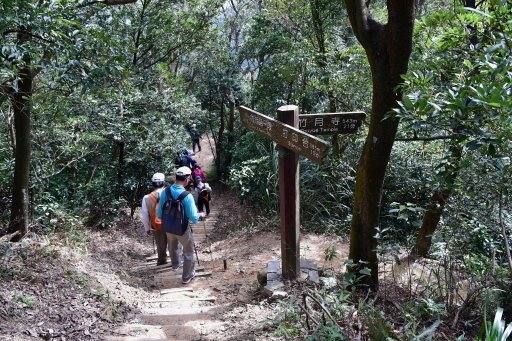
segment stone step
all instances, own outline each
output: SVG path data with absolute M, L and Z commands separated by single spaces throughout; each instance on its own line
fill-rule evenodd
M 179 268 L 175 270 L 171 268 L 164 268 L 156 271 L 157 275 L 158 274 L 171 271 L 170 273 L 175 273 L 179 272 L 181 275 L 181 269 L 183 268 Z M 196 272 L 204 272 L 205 270 L 205 268 L 201 266 L 197 266 L 195 269 Z
M 144 311 L 150 312 L 152 314 L 158 314 L 160 310 L 165 309 L 173 309 L 174 313 L 178 311 L 182 311 L 184 309 L 197 308 L 215 305 L 210 301 L 174 301 L 170 302 L 164 302 L 148 303 L 144 303 Z
M 187 287 L 183 288 L 173 288 L 160 290 L 160 295 L 164 295 L 177 293 L 180 292 L 192 292 L 195 290 L 192 288 Z
M 153 325 L 161 325 L 178 324 L 185 323 L 191 321 L 209 320 L 214 316 L 210 313 L 193 313 L 189 314 L 171 314 L 165 315 L 161 314 L 155 315 L 145 315 L 141 318 L 146 324 Z
M 193 306 L 189 306 L 181 307 L 179 311 L 181 315 L 185 316 L 194 315 L 212 314 L 222 308 L 217 305 L 195 305 Z M 171 306 L 167 307 L 161 307 L 150 306 L 142 308 L 143 318 L 144 322 L 150 324 L 150 325 L 154 323 L 148 323 L 146 319 L 150 320 L 154 316 L 172 315 L 176 315 L 177 311 L 175 307 Z
M 155 281 L 158 277 L 159 279 L 172 278 L 176 278 L 181 279 L 182 277 L 181 271 L 180 273 L 170 272 L 162 272 L 164 273 L 159 273 L 155 275 Z M 212 273 L 211 272 L 197 271 L 195 275 L 196 278 L 203 277 L 208 277 L 212 275 Z
M 108 337 L 104 340 L 109 341 L 190 341 L 190 339 L 180 338 L 176 338 L 172 337 L 172 338 L 167 337 L 164 335 L 161 337 L 150 337 L 143 335 L 139 335 L 141 336 L 120 336 Z M 163 330 L 162 333 L 163 335 Z
M 200 337 L 200 333 L 194 328 L 190 326 L 176 325 L 162 325 L 161 327 L 167 338 L 173 338 L 191 340 L 196 339 Z
M 145 339 L 155 339 L 159 340 L 168 338 L 160 326 L 133 323 L 131 324 L 126 324 L 119 327 L 114 331 L 114 334 L 119 334 L 116 336 L 107 337 L 106 340 L 111 341 L 121 341 Z
M 174 302 L 198 302 L 196 301 L 212 302 L 212 303 L 216 301 L 216 297 L 210 296 L 206 297 L 187 297 L 163 298 L 145 301 L 144 303 L 147 304 L 156 304 Z

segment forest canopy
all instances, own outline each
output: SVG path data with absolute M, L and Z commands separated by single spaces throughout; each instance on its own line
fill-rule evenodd
M 466 304 L 476 307 L 483 301 L 491 315 L 501 305 L 509 322 L 512 318 L 512 259 L 510 249 L 512 238 L 512 3 L 502 0 L 412 1 L 402 6 L 400 1 L 250 0 L 132 1 L 0 0 L 0 236 L 10 234 L 14 242 L 30 231 L 43 235 L 63 231 L 98 228 L 107 229 L 114 226 L 127 207 L 133 216 L 148 188 L 150 176 L 157 171 L 172 175 L 176 153 L 189 143 L 188 130 L 193 123 L 213 141 L 214 161 L 212 176 L 226 184 L 245 202 L 274 217 L 279 209 L 278 166 L 279 150 L 275 143 L 243 127 L 236 107 L 244 105 L 274 118 L 280 105 L 297 105 L 301 114 L 362 111 L 368 115 L 357 133 L 322 137 L 330 142 L 329 154 L 322 165 L 300 159 L 301 230 L 309 232 L 346 236 L 351 242 L 347 288 L 358 285 L 378 291 L 387 280 L 378 274 L 390 263 L 424 260 L 441 264 L 454 275 L 428 297 L 442 306 L 439 319 L 464 309 L 452 296 L 460 293 L 456 278 L 466 281 L 463 290 L 475 293 Z

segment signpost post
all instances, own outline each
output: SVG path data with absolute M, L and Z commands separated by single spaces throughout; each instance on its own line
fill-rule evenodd
M 300 273 L 300 217 L 299 162 L 299 155 L 286 147 L 280 145 L 279 160 L 279 187 L 280 209 L 281 252 L 282 266 L 282 274 L 285 279 L 294 279 L 298 277 Z M 298 128 L 299 121 L 298 106 L 289 105 L 280 107 L 277 111 L 277 117 L 279 121 L 292 127 Z
M 239 109 L 242 123 L 248 128 L 276 142 L 279 146 L 279 181 L 281 248 L 282 264 L 282 276 L 286 279 L 296 279 L 300 272 L 300 247 L 299 242 L 300 214 L 299 209 L 300 205 L 299 192 L 299 154 L 317 163 L 322 163 L 327 153 L 328 143 L 312 135 L 347 133 L 355 132 L 366 115 L 362 112 L 303 115 L 298 115 L 298 107 L 294 105 L 281 106 L 277 111 L 277 120 L 242 106 Z
M 296 279 L 300 272 L 300 255 L 299 232 L 300 225 L 299 212 L 299 155 L 303 155 L 315 162 L 322 163 L 327 151 L 328 143 L 314 136 L 303 132 L 298 129 L 299 123 L 298 107 L 293 105 L 279 107 L 277 114 L 277 120 L 242 106 L 239 109 L 242 122 L 247 128 L 271 139 L 277 143 L 280 149 L 279 162 L 280 223 L 281 237 L 282 275 L 284 279 Z

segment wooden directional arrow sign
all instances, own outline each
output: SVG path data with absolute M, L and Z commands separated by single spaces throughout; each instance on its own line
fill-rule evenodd
M 304 132 L 315 135 L 324 135 L 347 134 L 356 132 L 358 128 L 361 124 L 365 117 L 365 113 L 361 112 L 341 112 L 339 113 L 324 113 L 303 115 L 299 115 L 299 129 Z
M 318 138 L 293 127 L 282 123 L 274 119 L 246 107 L 240 106 L 239 110 L 242 122 L 247 128 L 271 139 L 281 146 L 306 157 L 311 160 L 318 163 L 322 163 L 328 148 L 328 143 Z

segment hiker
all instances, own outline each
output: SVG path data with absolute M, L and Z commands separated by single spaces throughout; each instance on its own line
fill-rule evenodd
M 192 124 L 190 129 L 189 132 L 190 135 L 192 140 L 192 150 L 194 154 L 195 152 L 195 147 L 197 144 L 198 150 L 199 153 L 201 151 L 201 147 L 200 142 L 201 135 L 197 129 L 196 126 L 196 124 Z
M 183 246 L 183 261 L 182 284 L 187 284 L 192 280 L 195 274 L 194 242 L 192 232 L 188 225 L 190 220 L 193 223 L 197 223 L 200 218 L 204 217 L 204 213 L 200 214 L 198 213 L 192 196 L 189 192 L 185 191 L 185 188 L 191 180 L 191 170 L 187 167 L 181 167 L 176 170 L 175 177 L 175 184 L 161 192 L 159 205 L 157 211 L 157 215 L 162 221 L 162 228 L 167 231 L 167 235 L 170 246 L 171 266 L 176 269 L 178 267 L 180 258 L 179 247 L 180 242 Z M 179 225 L 178 228 L 172 219 L 179 215 Z M 173 212 L 173 207 L 177 209 L 181 213 L 177 214 L 175 209 Z M 174 212 L 176 214 L 174 217 L 170 216 Z M 173 233 L 169 232 L 171 229 Z
M 166 232 L 161 229 L 161 221 L 156 215 L 156 210 L 162 190 L 164 189 L 165 183 L 165 175 L 162 173 L 156 173 L 152 176 L 151 180 L 153 188 L 152 192 L 144 196 L 142 201 L 140 218 L 143 224 L 145 230 L 148 235 L 153 234 L 157 250 L 157 265 L 162 265 L 167 263 L 167 257 L 166 250 L 169 245 L 169 252 L 170 250 L 170 244 L 168 245 Z
M 201 214 L 203 211 L 203 206 L 205 207 L 206 211 L 206 216 L 210 215 L 210 210 L 209 203 L 211 200 L 211 194 L 212 190 L 208 183 L 202 182 L 201 176 L 197 175 L 195 178 L 196 184 L 195 189 L 198 198 L 197 203 L 198 210 Z
M 181 150 L 177 152 L 177 156 L 175 159 L 175 164 L 176 168 L 184 167 L 193 168 L 193 167 L 197 162 L 188 155 L 188 150 L 187 152 L 186 148 L 182 148 Z
M 197 176 L 200 176 L 202 182 L 207 182 L 207 177 L 206 173 L 202 170 L 198 163 L 197 163 L 193 165 L 192 178 L 195 179 L 196 179 Z

